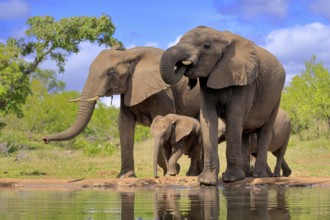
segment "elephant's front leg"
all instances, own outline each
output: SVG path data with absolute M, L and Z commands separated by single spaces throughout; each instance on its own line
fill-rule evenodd
M 226 150 L 227 168 L 225 172 L 223 173 L 222 177 L 223 181 L 228 182 L 232 182 L 240 180 L 245 178 L 245 174 L 242 169 L 242 157 L 241 153 L 242 143 L 242 134 L 243 128 L 242 124 L 242 120 L 239 116 L 242 114 L 232 114 L 227 117 L 226 122 L 226 138 L 227 136 Z
M 218 145 L 218 118 L 216 108 L 212 103 L 207 102 L 203 102 L 201 106 L 200 116 L 200 120 L 202 135 L 204 155 L 204 167 L 203 172 L 199 175 L 198 180 L 201 184 L 210 185 L 217 185 L 218 180 L 219 168 Z
M 173 145 L 172 149 L 173 152 L 171 156 L 170 157 L 168 165 L 168 170 L 167 175 L 174 176 L 180 173 L 179 172 L 177 169 L 177 162 L 182 155 L 183 155 L 183 141 L 180 141 L 180 142 Z
M 119 174 L 118 173 L 117 178 L 136 177 L 134 169 L 134 155 L 133 157 L 134 143 L 135 121 L 134 117 L 130 111 L 125 106 L 121 106 L 121 108 L 119 118 L 119 131 L 121 150 L 121 170 Z M 122 102 L 123 104 L 123 99 Z

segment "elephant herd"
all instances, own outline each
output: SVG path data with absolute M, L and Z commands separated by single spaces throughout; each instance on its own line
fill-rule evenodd
M 89 122 L 98 99 L 105 96 L 120 95 L 119 129 L 121 152 L 121 169 L 117 178 L 135 177 L 133 152 L 134 146 L 134 131 L 137 123 L 151 127 L 150 131 L 154 139 L 154 176 L 157 177 L 157 163 L 163 170 L 165 175 L 178 175 L 181 166 L 176 162 L 184 153 L 192 159 L 186 175 L 198 175 L 198 181 L 205 185 L 217 185 L 219 172 L 218 144 L 225 140 L 227 168 L 222 175 L 222 181 L 231 182 L 243 179 L 248 176 L 259 177 L 280 176 L 282 171 L 282 176 L 289 176 L 291 171 L 284 158 L 290 134 L 290 120 L 286 112 L 279 109 L 282 91 L 285 80 L 285 69 L 272 54 L 247 39 L 227 31 L 220 31 L 204 26 L 199 26 L 184 34 L 178 43 L 165 51 L 150 47 L 137 47 L 125 50 L 117 46 L 104 50 L 95 58 L 90 67 L 89 74 L 80 98 L 74 101 L 80 102 L 75 122 L 67 130 L 44 137 L 44 142 L 69 140 L 80 134 Z M 267 154 L 269 150 L 278 158 L 273 173 L 267 163 Z M 252 167 L 249 160 L 252 155 L 256 160 Z

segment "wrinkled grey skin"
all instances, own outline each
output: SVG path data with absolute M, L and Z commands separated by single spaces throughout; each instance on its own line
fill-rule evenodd
M 184 154 L 191 158 L 190 166 L 186 174 L 188 176 L 198 176 L 202 171 L 202 153 L 200 129 L 200 124 L 195 118 L 173 114 L 167 114 L 169 115 L 155 117 L 150 128 L 150 131 L 153 137 L 154 141 L 154 177 L 157 177 L 157 165 L 159 150 L 162 149 L 164 159 L 167 166 L 167 171 L 166 175 L 174 176 L 178 174 L 177 166 L 178 168 L 177 162 L 182 155 Z
M 271 137 L 271 133 L 278 110 L 285 79 L 285 72 L 283 67 L 277 59 L 267 51 L 257 46 L 252 42 L 238 35 L 224 31 L 219 31 L 203 26 L 187 31 L 176 45 L 166 50 L 162 56 L 160 66 L 160 72 L 163 80 L 169 84 L 175 84 L 181 79 L 183 75 L 189 78 L 190 87 L 195 87 L 198 78 L 202 96 L 200 119 L 202 133 L 204 157 L 204 171 L 198 176 L 199 183 L 207 185 L 217 185 L 219 168 L 218 146 L 217 142 L 218 116 L 226 123 L 226 135 L 227 139 L 226 148 L 227 169 L 222 176 L 223 181 L 231 182 L 246 178 L 243 170 L 241 149 L 247 149 L 249 143 L 247 136 L 251 133 L 256 133 L 258 137 L 258 154 L 253 175 L 255 177 L 268 177 L 267 168 L 267 152 Z
M 279 109 L 273 128 L 272 132 L 272 136 L 268 150 L 277 158 L 273 173 L 268 165 L 267 170 L 269 176 L 280 177 L 281 175 L 281 168 L 282 170 L 282 175 L 287 177 L 291 175 L 291 170 L 288 165 L 284 158 L 284 157 L 290 137 L 291 127 L 291 121 L 287 113 L 283 109 Z M 249 152 L 255 157 L 257 157 L 257 138 L 256 134 L 251 134 L 250 141 L 250 147 Z M 220 142 L 225 141 L 225 123 L 219 123 L 220 131 L 220 135 L 222 138 Z M 249 153 L 246 157 L 242 156 L 247 160 L 242 163 L 249 163 L 250 159 Z M 250 177 L 250 170 L 248 169 L 245 175 Z M 247 167 L 250 167 L 250 164 L 247 164 Z
M 165 115 L 169 113 L 176 113 L 195 117 L 198 115 L 200 107 L 200 93 L 199 88 L 191 90 L 187 87 L 188 79 L 182 80 L 175 86 L 166 85 L 160 77 L 159 68 L 160 58 L 163 52 L 161 49 L 149 47 L 138 47 L 126 50 L 114 46 L 113 48 L 104 50 L 95 58 L 90 67 L 88 78 L 84 86 L 79 103 L 79 108 L 75 122 L 66 130 L 62 132 L 44 137 L 43 140 L 47 143 L 51 141 L 60 141 L 72 139 L 83 131 L 92 116 L 96 101 L 89 100 L 97 96 L 101 97 L 119 94 L 120 96 L 119 130 L 121 150 L 121 170 L 117 177 L 135 177 L 133 149 L 134 149 L 134 134 L 136 123 L 147 126 L 151 126 L 152 119 L 158 115 Z M 166 170 L 166 165 L 160 156 L 160 166 Z

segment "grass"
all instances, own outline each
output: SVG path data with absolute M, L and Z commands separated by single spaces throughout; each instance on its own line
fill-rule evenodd
M 0 178 L 39 178 L 43 179 L 48 178 L 68 179 L 91 178 L 115 178 L 120 169 L 120 151 L 117 150 L 111 155 L 105 153 L 89 156 L 81 150 L 65 150 L 61 148 L 46 148 L 42 149 L 38 148 L 33 150 L 22 149 L 8 155 L 0 154 Z M 330 177 L 330 143 L 329 138 L 322 137 L 318 139 L 301 141 L 298 136 L 292 136 L 287 151 L 285 158 L 293 172 L 291 176 L 295 177 L 302 176 L 315 176 L 319 177 L 324 176 Z M 135 150 L 134 154 L 135 160 L 135 171 L 138 177 L 153 177 L 153 166 L 152 162 L 153 152 L 152 140 L 148 140 L 135 145 Z M 226 169 L 225 150 L 225 142 L 219 145 L 220 171 L 220 175 Z M 180 176 L 184 176 L 189 166 L 189 160 L 186 156 L 182 156 L 179 161 L 181 168 Z M 268 158 L 268 163 L 273 169 L 276 159 L 273 155 L 269 153 Z M 163 172 L 159 169 L 159 175 Z

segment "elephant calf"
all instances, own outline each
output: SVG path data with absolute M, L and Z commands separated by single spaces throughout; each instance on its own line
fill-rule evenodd
M 178 174 L 179 170 L 177 162 L 180 157 L 184 154 L 191 158 L 190 167 L 186 174 L 188 176 L 196 176 L 200 174 L 203 168 L 202 157 L 202 153 L 200 129 L 200 125 L 198 121 L 191 117 L 173 114 L 168 114 L 165 116 L 156 116 L 153 121 L 150 130 L 154 140 L 154 177 L 157 177 L 157 162 L 159 157 L 163 156 L 166 164 L 167 170 L 164 170 L 164 174 L 174 176 Z
M 273 126 L 272 132 L 272 136 L 270 144 L 267 150 L 271 152 L 277 159 L 273 174 L 271 170 L 267 164 L 267 171 L 269 176 L 273 176 L 277 177 L 281 176 L 280 172 L 282 168 L 282 175 L 287 177 L 291 175 L 291 170 L 286 162 L 284 158 L 290 136 L 291 126 L 291 122 L 289 116 L 284 110 L 280 109 L 279 110 Z M 249 147 L 250 145 L 250 152 L 252 156 L 257 157 L 257 135 L 252 133 L 251 137 Z M 219 124 L 219 135 L 222 139 L 219 141 L 222 142 L 225 140 L 225 125 L 223 122 Z M 247 155 L 245 160 L 242 164 L 249 164 L 245 166 L 250 168 L 249 161 L 250 155 Z M 245 170 L 246 176 L 250 176 L 250 169 Z

